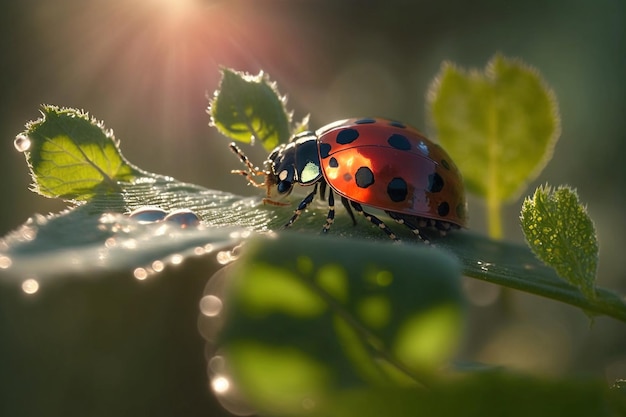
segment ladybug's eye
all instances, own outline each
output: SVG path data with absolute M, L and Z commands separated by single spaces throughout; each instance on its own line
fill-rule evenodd
M 278 175 L 277 190 L 279 194 L 285 194 L 290 192 L 293 187 L 293 172 L 287 169 L 283 169 L 285 170 L 280 171 Z
M 288 181 L 280 181 L 277 185 L 277 190 L 279 194 L 284 194 L 290 192 L 293 186 L 292 182 Z

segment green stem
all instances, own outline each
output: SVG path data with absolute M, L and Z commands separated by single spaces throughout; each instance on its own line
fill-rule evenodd
M 488 233 L 488 234 L 492 239 L 499 240 L 503 237 L 502 219 L 501 212 L 502 207 L 500 199 L 495 195 L 495 191 L 488 194 L 487 205 Z
M 488 127 L 487 148 L 488 155 L 487 176 L 488 187 L 487 188 L 487 210 L 488 232 L 489 236 L 493 239 L 500 240 L 503 236 L 501 212 L 501 200 L 499 194 L 501 184 L 499 182 L 502 167 L 500 166 L 501 160 L 500 143 L 498 133 L 498 127 L 497 106 L 496 97 L 492 94 L 489 111 L 487 113 L 488 118 L 487 123 Z

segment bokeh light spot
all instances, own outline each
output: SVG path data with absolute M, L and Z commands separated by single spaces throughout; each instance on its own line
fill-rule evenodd
M 226 392 L 230 389 L 230 382 L 226 377 L 222 376 L 218 376 L 214 378 L 213 378 L 211 382 L 211 386 L 214 392 L 218 394 L 222 394 Z
M 133 273 L 134 277 L 139 280 L 145 280 L 148 276 L 148 272 L 145 268 L 139 267 L 133 271 Z
M 223 304 L 220 298 L 216 296 L 212 295 L 208 295 L 203 297 L 200 301 L 200 310 L 205 316 L 212 317 L 219 315 L 222 310 Z
M 37 280 L 30 278 L 31 279 L 26 279 L 22 284 L 22 290 L 27 294 L 32 294 L 36 293 L 39 289 L 39 284 Z

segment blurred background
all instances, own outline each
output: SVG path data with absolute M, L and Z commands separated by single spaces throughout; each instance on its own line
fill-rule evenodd
M 626 3 L 622 0 L 530 0 L 513 2 L 448 0 L 439 1 L 243 0 L 55 0 L 8 0 L 0 16 L 0 109 L 0 196 L 0 236 L 20 225 L 33 213 L 58 212 L 65 204 L 35 195 L 28 190 L 30 181 L 23 156 L 14 150 L 13 140 L 28 121 L 39 117 L 38 108 L 43 103 L 84 109 L 113 129 L 128 160 L 144 169 L 215 189 L 250 195 L 256 192 L 228 172 L 239 164 L 226 148 L 228 141 L 208 126 L 207 103 L 219 83 L 220 65 L 257 74 L 261 69 L 277 82 L 297 120 L 310 113 L 312 128 L 349 116 L 384 116 L 405 121 L 427 132 L 425 92 L 445 59 L 465 68 L 481 69 L 496 52 L 519 58 L 539 69 L 558 97 L 562 120 L 562 134 L 552 161 L 523 195 L 529 194 L 542 182 L 575 186 L 594 220 L 600 238 L 600 266 L 597 284 L 626 293 L 626 266 L 623 255 L 626 244 L 626 164 L 622 161 L 626 150 Z M 530 296 L 515 294 L 516 323 L 498 326 L 491 310 L 493 288 L 478 286 L 477 310 L 473 316 L 472 333 L 489 339 L 488 346 L 474 341 L 474 358 L 551 373 L 565 370 L 626 378 L 626 350 L 624 326 L 612 320 L 600 318 L 591 327 L 586 316 L 575 309 Z M 522 241 L 517 220 L 522 196 L 505 210 L 507 240 Z M 471 228 L 484 231 L 483 204 L 474 198 L 470 202 Z M 266 155 L 260 148 L 248 152 L 259 164 Z M 525 341 L 524 354 L 512 354 Z

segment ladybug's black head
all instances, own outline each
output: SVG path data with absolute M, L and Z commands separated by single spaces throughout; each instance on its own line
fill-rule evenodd
M 297 183 L 301 185 L 310 185 L 319 181 L 322 177 L 321 167 L 317 145 L 317 138 L 315 134 L 307 131 L 295 136 L 288 144 L 281 145 L 272 151 L 265 163 L 268 174 L 267 183 L 269 187 L 276 186 L 276 192 L 281 196 L 286 196 L 293 190 L 293 186 Z
M 274 149 L 270 154 L 265 163 L 268 173 L 268 177 L 266 181 L 269 187 L 275 186 L 278 194 L 282 196 L 287 195 L 292 191 L 294 184 L 297 180 L 295 169 L 295 158 L 296 150 L 292 143 L 281 145 Z M 268 198 L 270 195 L 272 190 L 268 189 Z

